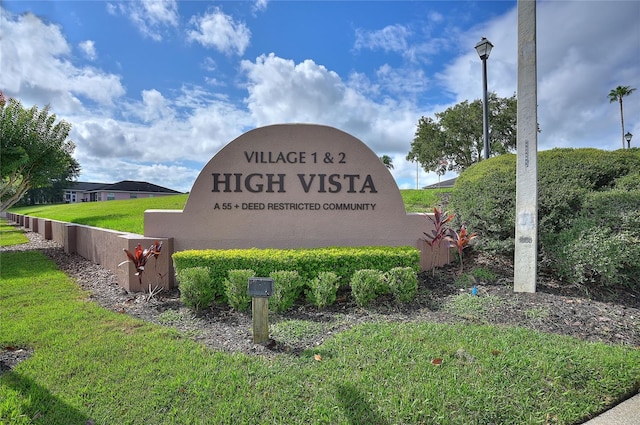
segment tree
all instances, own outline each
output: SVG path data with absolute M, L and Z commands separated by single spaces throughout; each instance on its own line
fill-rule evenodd
M 633 93 L 636 89 L 629 86 L 619 86 L 612 90 L 611 90 L 608 96 L 610 103 L 617 101 L 619 102 L 620 110 L 621 121 L 622 133 L 622 146 L 624 150 L 625 144 L 625 137 L 623 107 L 623 97 L 627 96 Z
M 391 157 L 387 155 L 384 155 L 380 157 L 381 162 L 389 169 L 394 169 L 394 166 L 392 162 L 393 161 Z
M 464 101 L 449 108 L 443 112 L 434 114 L 436 119 L 424 116 L 420 118 L 407 160 L 419 162 L 424 170 L 437 172 L 450 171 L 460 172 L 473 164 L 482 160 L 483 140 L 483 120 L 482 103 L 479 99 L 472 102 Z M 516 146 L 516 132 L 517 102 L 515 94 L 508 98 L 500 98 L 494 93 L 489 94 L 491 156 L 498 155 L 513 151 Z M 443 171 L 443 163 L 447 168 Z
M 59 181 L 70 181 L 79 175 L 80 167 L 78 163 L 72 156 L 75 146 L 71 140 L 67 140 L 71 125 L 63 120 L 56 123 L 56 115 L 49 113 L 49 105 L 39 111 L 37 105 L 25 110 L 18 100 L 11 98 L 7 99 L 0 92 L 0 149 L 2 153 L 2 160 L 0 164 L 0 211 L 5 211 L 21 199 L 29 189 L 47 188 Z

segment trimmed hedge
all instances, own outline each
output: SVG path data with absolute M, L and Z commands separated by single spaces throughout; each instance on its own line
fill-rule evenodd
M 592 192 L 585 197 L 580 215 L 573 221 L 572 225 L 554 235 L 545 235 L 544 247 L 560 277 L 579 284 L 594 283 L 604 286 L 625 285 L 631 287 L 640 285 L 640 202 L 640 191 L 629 192 L 618 190 L 612 190 L 604 192 Z
M 538 215 L 540 235 L 552 234 L 568 228 L 579 215 L 587 195 L 592 192 L 609 190 L 617 187 L 617 181 L 626 186 L 632 186 L 633 182 L 628 182 L 626 176 L 636 172 L 640 167 L 640 149 L 621 150 L 612 152 L 595 149 L 570 149 L 564 148 L 538 152 Z M 468 227 L 482 236 L 482 244 L 475 244 L 479 247 L 493 248 L 503 252 L 512 252 L 515 233 L 516 154 L 506 154 L 480 162 L 467 169 L 458 177 L 448 206 L 455 212 L 457 225 L 465 223 Z
M 281 249 L 252 249 L 188 250 L 174 253 L 172 257 L 176 271 L 193 267 L 206 267 L 209 271 L 210 278 L 216 294 L 226 302 L 223 283 L 227 277 L 229 270 L 253 269 L 256 276 L 266 276 L 275 271 L 297 271 L 305 282 L 309 282 L 322 272 L 331 271 L 339 276 L 342 285 L 347 285 L 356 271 L 363 269 L 373 269 L 385 272 L 396 267 L 411 267 L 417 274 L 420 269 L 420 251 L 412 247 L 331 247 L 327 248 Z
M 560 277 L 574 283 L 617 284 L 640 285 L 638 258 L 640 248 L 637 242 L 639 236 L 640 186 L 640 148 L 612 151 L 590 149 L 555 149 L 538 153 L 538 224 L 540 248 L 544 263 L 555 269 Z M 449 205 L 456 215 L 456 222 L 465 224 L 480 235 L 476 248 L 512 254 L 515 234 L 515 207 L 516 155 L 508 154 L 482 161 L 463 172 L 457 180 Z
M 515 189 L 516 155 L 506 154 L 483 161 L 465 170 L 457 179 L 450 197 L 448 206 L 455 214 L 453 227 L 458 228 L 463 224 L 482 237 L 482 243 L 485 247 L 497 249 L 503 251 L 504 241 L 511 241 L 515 236 Z

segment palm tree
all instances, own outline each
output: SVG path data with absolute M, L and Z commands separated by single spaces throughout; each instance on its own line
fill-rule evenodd
M 620 106 L 621 122 L 622 130 L 622 144 L 623 150 L 625 146 L 624 129 L 623 102 L 623 97 L 627 96 L 634 92 L 636 89 L 629 86 L 619 86 L 609 92 L 608 96 L 611 103 L 618 101 Z
M 384 155 L 379 158 L 388 169 L 394 169 L 394 167 L 392 163 L 392 159 L 391 157 L 387 155 Z

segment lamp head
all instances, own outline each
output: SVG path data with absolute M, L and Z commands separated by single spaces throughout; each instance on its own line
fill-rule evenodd
M 493 45 L 487 38 L 483 37 L 482 38 L 475 46 L 475 48 L 481 60 L 486 60 L 489 56 L 491 51 L 494 46 Z

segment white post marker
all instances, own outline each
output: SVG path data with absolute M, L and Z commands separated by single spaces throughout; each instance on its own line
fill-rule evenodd
M 537 277 L 538 217 L 537 170 L 537 74 L 536 33 L 536 0 L 518 0 L 518 72 L 517 95 L 518 100 L 517 115 L 517 165 L 514 276 L 514 292 L 535 292 Z

